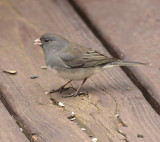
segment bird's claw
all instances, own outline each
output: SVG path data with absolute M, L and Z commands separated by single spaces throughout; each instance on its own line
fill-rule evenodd
M 88 92 L 86 91 L 82 91 L 78 92 L 76 91 L 72 93 L 67 95 L 65 95 L 61 96 L 65 98 L 70 97 L 74 97 L 82 95 L 88 95 Z
M 60 88 L 56 90 L 52 90 L 49 92 L 47 93 L 51 94 L 57 92 L 61 93 L 70 89 L 71 88 L 75 89 L 72 87 L 65 87 L 67 88 L 63 87 L 60 87 Z

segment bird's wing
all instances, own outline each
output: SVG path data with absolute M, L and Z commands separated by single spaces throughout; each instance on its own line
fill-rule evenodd
M 59 54 L 59 56 L 64 62 L 68 67 L 73 68 L 86 68 L 98 66 L 102 66 L 115 61 L 118 59 L 112 58 L 110 58 L 104 55 L 99 52 L 92 49 L 89 49 L 85 47 L 81 46 L 77 44 L 72 43 L 69 47 L 65 52 Z

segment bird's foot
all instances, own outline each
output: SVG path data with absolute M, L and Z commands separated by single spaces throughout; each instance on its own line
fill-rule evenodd
M 56 92 L 63 93 L 61 92 L 66 91 L 70 89 L 70 88 L 74 88 L 72 87 L 65 87 L 67 88 L 63 87 L 58 88 L 60 89 L 54 90 L 52 90 L 48 93 L 51 94 Z
M 86 91 L 82 91 L 78 92 L 76 91 L 70 94 L 64 95 L 62 97 L 66 98 L 69 97 L 74 97 L 82 95 L 88 95 L 88 92 Z
M 65 91 L 67 91 L 71 89 L 75 89 L 74 90 L 76 89 L 72 87 L 68 87 L 64 88 L 58 91 L 61 93 Z

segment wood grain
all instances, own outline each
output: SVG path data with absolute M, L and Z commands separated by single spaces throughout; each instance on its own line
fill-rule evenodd
M 8 0 L 6 1 L 2 1 L 0 10 L 3 16 L 4 12 L 6 16 L 1 17 L 0 26 L 2 30 L 0 34 L 2 41 L 0 47 L 0 65 L 2 70 L 7 69 L 17 70 L 17 75 L 11 75 L 0 72 L 0 89 L 4 99 L 6 100 L 8 107 L 12 109 L 15 114 L 16 119 L 22 123 L 25 130 L 29 138 L 35 141 L 41 141 L 45 142 L 56 141 L 76 142 L 81 141 L 91 141 L 88 136 L 97 137 L 100 142 L 115 141 L 143 141 L 147 142 L 154 141 L 159 141 L 160 121 L 159 117 L 156 113 L 144 98 L 142 94 L 133 84 L 130 80 L 120 68 L 115 68 L 104 72 L 89 79 L 83 89 L 85 89 L 89 92 L 89 96 L 84 96 L 68 98 L 62 98 L 61 94 L 57 93 L 50 95 L 54 100 L 54 106 L 49 96 L 45 96 L 45 92 L 59 87 L 66 81 L 57 77 L 48 70 L 42 70 L 39 66 L 45 65 L 42 50 L 38 47 L 33 47 L 33 40 L 37 38 L 42 34 L 46 32 L 53 32 L 64 36 L 69 40 L 101 51 L 109 55 L 99 41 L 87 27 L 75 12 L 69 3 L 65 0 L 48 0 L 30 1 L 26 0 L 22 1 L 18 0 Z M 72 112 L 75 112 L 77 125 L 66 118 L 71 115 Z M 64 103 L 65 108 L 58 107 L 55 101 Z M 37 75 L 40 77 L 34 80 L 29 79 L 31 75 Z M 136 134 L 141 134 L 145 138 L 138 138 Z M 71 85 L 77 87 L 79 83 L 75 82 Z M 119 126 L 124 122 L 128 127 Z M 84 133 L 81 128 L 87 128 Z M 117 113 L 120 118 L 117 118 Z
M 121 1 L 115 0 L 116 1 L 108 0 L 100 0 L 100 2 L 96 0 L 88 0 L 86 3 L 85 0 L 76 0 L 78 1 L 73 0 L 79 7 L 83 12 L 95 28 L 99 34 L 101 38 L 110 44 L 113 48 L 107 49 L 117 54 L 120 59 L 138 61 L 151 63 L 149 64 L 152 65 L 147 68 L 143 68 L 131 67 L 129 68 L 140 83 L 136 81 L 135 82 L 142 90 L 146 90 L 144 94 L 146 98 L 160 115 L 160 86 L 159 88 L 160 81 L 159 74 L 160 60 L 159 55 L 160 57 L 160 50 L 159 39 L 160 31 L 158 30 L 160 25 L 159 19 L 160 19 L 159 13 L 160 1 L 158 0 L 148 0 L 144 1 L 134 0 L 129 0 L 131 1 L 125 0 Z
M 65 114 L 63 108 L 57 106 L 52 104 L 49 97 L 44 92 L 49 90 L 43 88 L 43 84 L 51 84 L 47 78 L 51 78 L 49 76 L 53 77 L 49 80 L 53 83 L 56 77 L 46 71 L 41 69 L 40 66 L 45 64 L 44 63 L 42 52 L 39 47 L 34 47 L 33 42 L 34 38 L 36 38 L 35 34 L 36 26 L 26 18 L 24 18 L 19 10 L 22 8 L 23 12 L 29 13 L 24 9 L 28 7 L 35 10 L 34 6 L 38 4 L 33 1 L 33 3 L 28 1 L 2 1 L 0 10 L 2 15 L 0 25 L 2 29 L 1 35 L 0 58 L 1 62 L 0 63 L 1 70 L 0 75 L 0 91 L 7 103 L 8 108 L 13 110 L 16 120 L 21 123 L 24 130 L 31 141 L 46 142 L 60 141 L 71 142 L 75 142 L 90 141 L 87 135 L 81 131 L 79 127 L 68 120 L 67 116 L 71 114 L 69 112 Z M 16 75 L 12 75 L 1 72 L 6 69 L 18 71 Z M 40 78 L 33 80 L 29 78 L 33 75 L 38 75 Z M 53 5 L 51 1 L 47 1 L 49 5 Z M 15 6 L 19 6 L 19 9 L 15 7 Z M 59 81 L 56 85 L 60 85 Z M 29 15 L 31 16 L 33 11 Z M 42 76 L 44 76 L 44 82 Z
M 19 142 L 17 141 L 25 142 L 29 142 L 29 141 L 26 137 L 22 132 L 16 123 L 16 122 L 8 112 L 0 100 L 0 117 L 1 115 L 0 120 L 0 141 L 3 142 Z

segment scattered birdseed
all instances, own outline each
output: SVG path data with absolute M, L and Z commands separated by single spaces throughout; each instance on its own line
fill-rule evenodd
M 35 141 L 36 142 L 38 139 L 38 137 L 36 133 L 34 133 L 33 135 L 32 133 L 31 140 L 31 141 Z
M 60 102 L 58 102 L 58 105 L 62 107 L 64 107 L 64 104 Z
M 140 138 L 144 138 L 144 136 L 140 134 L 137 134 L 137 137 Z
M 118 123 L 118 126 L 123 126 L 123 123 Z
M 72 113 L 72 117 L 75 117 L 75 113 L 73 111 Z
M 126 134 L 120 130 L 118 130 L 118 133 L 122 134 L 125 138 L 126 136 Z
M 46 95 L 50 94 L 48 93 L 50 92 L 45 92 Z
M 120 116 L 118 115 L 117 113 L 115 116 L 116 118 Z
M 81 128 L 82 132 L 83 131 L 87 130 L 85 128 Z
M 30 79 L 40 78 L 38 77 L 40 76 L 35 75 L 31 76 Z
M 47 69 L 47 67 L 45 66 L 41 66 L 41 69 Z
M 18 72 L 14 70 L 3 70 L 4 73 L 12 74 L 16 74 Z
M 132 88 L 128 87 L 126 88 L 129 90 Z
M 74 117 L 69 120 L 73 121 L 75 120 L 75 117 Z
M 92 140 L 93 142 L 97 142 L 98 139 L 96 138 L 92 138 Z
M 24 129 L 20 128 L 21 131 L 24 131 L 22 130 Z

